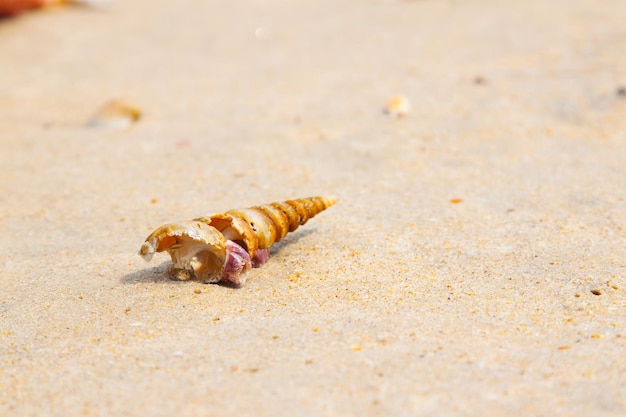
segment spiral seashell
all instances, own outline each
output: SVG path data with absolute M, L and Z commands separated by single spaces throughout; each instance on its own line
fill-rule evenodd
M 149 235 L 139 250 L 139 254 L 148 262 L 156 252 L 168 251 L 174 264 L 174 279 L 185 280 L 195 277 L 206 282 L 228 282 L 237 286 L 243 285 L 247 279 L 245 273 L 252 267 L 260 267 L 268 260 L 270 247 L 313 217 L 337 202 L 334 197 L 310 197 L 306 198 L 272 203 L 248 208 L 231 210 L 226 212 L 200 217 L 193 220 L 162 225 Z

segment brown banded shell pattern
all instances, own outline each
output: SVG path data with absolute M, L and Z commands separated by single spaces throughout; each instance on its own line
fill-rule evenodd
M 226 212 L 196 219 L 214 227 L 225 235 L 226 239 L 231 240 L 243 247 L 252 258 L 258 249 L 270 248 L 274 243 L 283 239 L 288 233 L 292 232 L 322 211 L 336 203 L 336 199 L 332 197 L 323 197 L 319 196 L 272 203 L 248 208 L 231 210 Z
M 139 252 L 146 261 L 150 260 L 155 252 L 167 251 L 174 263 L 175 277 L 183 280 L 194 276 L 207 282 L 218 282 L 223 275 L 227 255 L 226 242 L 230 240 L 238 244 L 253 258 L 258 249 L 267 249 L 319 213 L 337 202 L 335 198 L 318 196 L 272 203 L 205 216 L 189 221 L 184 221 L 162 225 L 147 237 Z

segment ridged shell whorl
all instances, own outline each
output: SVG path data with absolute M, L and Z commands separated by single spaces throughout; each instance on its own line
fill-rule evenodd
M 222 232 L 226 238 L 240 244 L 253 257 L 258 249 L 266 249 L 285 237 L 287 233 L 292 232 L 325 209 L 336 203 L 336 199 L 331 197 L 311 197 L 307 198 L 278 202 L 242 209 L 230 210 L 226 212 L 196 219 L 204 222 Z
M 231 241 L 243 248 L 250 258 L 241 260 L 241 272 L 247 270 L 252 259 L 252 265 L 261 265 L 267 258 L 271 245 L 277 242 L 322 211 L 336 203 L 336 199 L 332 197 L 311 197 L 300 199 L 290 200 L 234 210 L 202 217 L 189 221 L 167 224 L 157 228 L 146 240 L 138 253 L 149 261 L 155 252 L 167 251 L 171 256 L 178 279 L 188 279 L 193 273 L 197 278 L 210 282 L 216 282 L 227 276 L 233 276 L 233 271 L 225 271 L 225 265 L 229 263 L 229 251 L 227 241 Z M 257 252 L 261 255 L 256 258 Z

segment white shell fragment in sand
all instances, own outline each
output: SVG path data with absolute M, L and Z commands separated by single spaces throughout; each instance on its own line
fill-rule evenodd
M 138 106 L 123 100 L 112 100 L 99 109 L 89 122 L 88 125 L 92 127 L 101 127 L 119 129 L 124 129 L 128 128 L 138 121 L 139 121 L 142 115 L 142 111 Z
M 387 103 L 385 109 L 385 113 L 399 118 L 405 116 L 409 113 L 411 109 L 411 105 L 410 101 L 407 97 L 403 96 L 395 96 L 390 99 Z

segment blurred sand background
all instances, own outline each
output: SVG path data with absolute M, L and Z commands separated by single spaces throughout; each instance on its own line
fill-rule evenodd
M 624 416 L 626 409 L 626 2 L 619 0 L 494 1 L 272 0 L 109 1 L 96 8 L 68 7 L 31 12 L 0 23 L 0 416 Z M 340 201 L 276 246 L 268 264 L 252 273 L 242 289 L 169 280 L 166 254 L 146 264 L 136 253 L 144 238 L 159 224 L 249 205 L 319 194 L 337 195 Z M 88 122 L 111 99 L 122 99 L 141 108 L 141 119 L 129 127 Z M 413 105 L 406 118 L 383 114 L 385 103 L 396 95 L 406 96 Z

